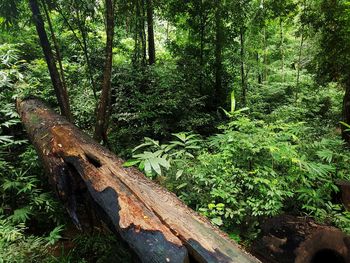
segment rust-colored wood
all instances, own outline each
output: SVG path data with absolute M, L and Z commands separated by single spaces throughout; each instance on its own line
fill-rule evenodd
M 186 206 L 173 194 L 151 181 L 136 169 L 123 167 L 123 161 L 94 141 L 63 117 L 57 114 L 37 99 L 29 99 L 17 102 L 17 108 L 31 140 L 42 160 L 51 182 L 55 187 L 60 198 L 64 201 L 68 211 L 75 223 L 80 224 L 75 212 L 75 206 L 74 194 L 82 183 L 94 202 L 99 208 L 99 212 L 108 224 L 111 230 L 119 234 L 136 254 L 142 262 L 229 262 L 246 263 L 259 261 L 247 253 L 218 229 L 212 226 L 209 221 Z

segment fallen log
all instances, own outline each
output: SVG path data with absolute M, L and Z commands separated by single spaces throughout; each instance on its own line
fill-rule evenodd
M 257 239 L 253 243 L 251 248 L 254 253 L 262 262 L 275 263 L 319 263 L 323 262 L 336 263 L 346 263 L 350 262 L 350 237 L 338 229 L 332 226 L 316 223 L 313 219 L 306 217 L 298 217 L 290 215 L 281 215 L 266 220 L 261 227 L 262 231 Z
M 174 195 L 147 178 L 135 168 L 124 168 L 122 160 L 94 141 L 75 126 L 49 108 L 41 101 L 34 99 L 28 99 L 17 102 L 17 109 L 28 134 L 42 161 L 51 183 L 55 188 L 57 194 L 64 203 L 68 212 L 75 224 L 79 226 L 79 218 L 76 212 L 77 202 L 75 196 L 77 192 L 85 190 L 98 208 L 98 213 L 102 214 L 110 229 L 121 237 L 142 262 L 236 262 L 243 263 L 259 261 L 247 253 L 238 245 L 229 239 L 223 232 L 212 226 L 210 222 L 186 206 Z

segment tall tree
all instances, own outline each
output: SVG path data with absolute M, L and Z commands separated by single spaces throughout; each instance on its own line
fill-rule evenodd
M 45 57 L 46 63 L 47 63 L 51 79 L 56 95 L 60 109 L 62 114 L 68 118 L 66 119 L 72 120 L 72 116 L 71 114 L 68 95 L 65 87 L 62 82 L 58 69 L 57 70 L 55 59 L 51 49 L 50 43 L 47 36 L 45 29 L 44 23 L 39 7 L 37 0 L 29 0 L 29 2 L 33 17 L 33 19 L 40 41 L 41 46 Z
M 96 21 L 96 16 L 98 16 L 95 11 L 100 3 L 86 0 L 82 1 L 70 0 L 66 0 L 56 4 L 55 6 L 56 10 L 62 17 L 65 23 L 73 34 L 74 37 L 83 52 L 86 63 L 86 67 L 88 75 L 94 96 L 97 103 L 97 86 L 96 81 L 94 75 L 92 53 L 94 52 L 88 51 L 92 48 L 89 42 L 89 32 L 91 32 L 91 26 L 89 26 L 91 19 Z
M 147 15 L 147 19 L 148 39 L 148 48 L 149 64 L 151 65 L 155 63 L 156 56 L 155 55 L 155 47 L 154 32 L 154 28 L 153 23 L 154 25 L 153 18 L 153 0 L 146 0 Z
M 245 63 L 245 44 L 244 46 L 245 41 L 244 38 L 245 30 L 242 26 L 240 29 L 240 55 L 241 73 L 241 79 L 242 97 L 242 105 L 245 106 L 246 106 L 246 100 L 247 88 L 246 82 Z
M 102 92 L 98 103 L 95 129 L 94 134 L 94 139 L 100 142 L 102 140 L 107 144 L 107 131 L 109 120 L 110 105 L 111 93 L 111 87 L 112 65 L 112 60 L 113 54 L 112 50 L 113 46 L 114 28 L 114 5 L 113 0 L 105 0 L 106 20 L 106 34 L 107 38 L 106 41 L 106 51 L 104 71 L 103 75 L 102 84 Z
M 219 106 L 223 104 L 225 97 L 225 95 L 223 90 L 222 79 L 223 75 L 222 54 L 224 37 L 224 33 L 222 17 L 222 5 L 221 0 L 217 0 L 215 14 L 215 97 L 216 105 L 214 106 Z
M 48 24 L 51 37 L 54 47 L 59 68 L 60 76 L 62 83 L 63 88 L 66 90 L 67 88 L 62 61 L 62 58 L 59 45 L 55 34 L 53 26 L 51 20 L 48 8 L 46 7 L 47 3 L 46 2 L 42 0 L 42 4 L 45 14 Z
M 134 48 L 133 61 L 135 65 L 139 65 L 139 63 L 144 66 L 146 64 L 147 58 L 146 60 L 147 50 L 146 43 L 145 22 L 145 0 L 136 0 L 134 1 L 133 2 L 134 6 L 132 7 L 135 12 L 134 13 L 134 41 L 135 45 Z
M 249 42 L 246 37 L 249 37 L 249 27 L 252 32 L 253 23 L 250 18 L 250 14 L 254 14 L 252 11 L 252 0 L 245 0 L 243 1 L 234 1 L 230 7 L 230 11 L 232 18 L 234 22 L 233 27 L 231 30 L 233 39 L 238 38 L 239 40 L 239 46 L 237 50 L 237 56 L 239 64 L 237 63 L 240 67 L 240 78 L 241 94 L 240 101 L 242 106 L 245 106 L 247 102 L 247 93 L 249 65 L 248 54 L 249 56 L 248 48 Z M 255 66 L 259 59 L 257 52 L 251 52 L 256 56 L 254 59 Z M 256 39 L 258 34 L 255 34 Z M 249 39 L 251 43 L 252 39 Z

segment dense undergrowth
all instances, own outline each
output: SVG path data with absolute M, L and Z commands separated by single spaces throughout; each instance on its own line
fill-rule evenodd
M 248 19 L 238 16 L 235 6 L 230 6 L 225 22 L 226 38 L 222 64 L 222 85 L 227 94 L 220 105 L 215 105 L 218 99 L 214 93 L 216 66 L 214 50 L 211 45 L 216 40 L 214 6 L 208 5 L 203 18 L 194 5 L 169 1 L 160 5 L 155 23 L 157 48 L 157 63 L 150 66 L 141 61 L 140 40 L 133 39 L 135 32 L 123 24 L 115 28 L 116 40 L 113 47 L 113 67 L 110 123 L 108 131 L 108 147 L 126 160 L 125 166 L 135 165 L 149 177 L 178 195 L 186 204 L 210 219 L 212 223 L 227 232 L 231 238 L 247 245 L 259 235 L 261 223 L 267 218 L 285 213 L 310 217 L 319 222 L 335 226 L 350 234 L 350 212 L 346 211 L 339 197 L 338 180 L 350 180 L 350 149 L 341 137 L 342 103 L 345 89 L 340 77 L 324 82 L 319 70 L 325 61 L 316 55 L 326 51 L 325 39 L 318 30 L 321 25 L 314 10 L 298 1 L 288 1 L 294 5 L 276 6 L 270 1 L 263 19 L 258 1 L 251 1 L 253 9 L 245 10 Z M 124 262 L 131 260 L 129 255 L 116 249 L 120 244 L 113 237 L 99 233 L 88 235 L 78 234 L 72 242 L 75 248 L 65 252 L 60 246 L 70 223 L 62 206 L 53 195 L 36 153 L 27 138 L 15 109 L 15 100 L 19 97 L 35 96 L 44 99 L 51 107 L 58 108 L 47 67 L 36 40 L 34 27 L 24 23 L 19 25 L 21 36 L 8 28 L 0 31 L 0 124 L 0 262 L 110 262 L 111 258 Z M 85 14 L 89 18 L 85 22 L 89 43 L 90 66 L 86 61 L 74 34 L 66 24 L 58 12 L 51 10 L 55 30 L 63 30 L 57 37 L 62 50 L 63 62 L 75 125 L 92 135 L 95 120 L 96 98 L 92 83 L 100 81 L 103 59 L 100 55 L 104 47 L 103 19 Z M 241 55 L 239 29 L 244 30 L 246 54 Z M 207 20 L 204 37 L 200 38 L 199 18 Z M 61 256 L 54 256 L 53 250 L 57 245 L 62 251 Z M 243 60 L 245 71 L 242 84 L 241 65 Z M 241 85 L 247 86 L 244 100 Z M 72 25 L 79 23 L 72 18 Z
M 182 200 L 211 219 L 213 224 L 220 226 L 229 233 L 238 233 L 246 240 L 255 238 L 259 231 L 259 224 L 265 218 L 287 212 L 292 214 L 310 216 L 322 223 L 333 224 L 341 228 L 346 232 L 350 231 L 350 213 L 344 210 L 335 197 L 339 190 L 336 184 L 337 180 L 349 178 L 349 168 L 350 152 L 335 130 L 328 130 L 328 135 L 313 119 L 317 114 L 308 121 L 304 118 L 304 122 L 275 120 L 270 120 L 278 112 L 273 112 L 264 120 L 251 119 L 245 113 L 233 113 L 227 123 L 219 126 L 220 133 L 206 138 L 189 133 L 174 134 L 175 140 L 162 144 L 147 137 L 145 143 L 135 148 L 134 160 L 130 160 L 126 165 L 137 164 L 152 178 L 156 178 L 170 189 L 178 194 Z M 288 110 L 286 105 L 276 110 Z
M 208 137 L 190 132 L 174 133 L 169 141 L 165 137 L 162 142 L 148 138 L 133 150 L 132 157 L 125 165 L 138 165 L 147 175 L 177 194 L 185 203 L 211 219 L 212 223 L 227 231 L 232 238 L 241 241 L 253 240 L 259 232 L 259 225 L 265 218 L 287 212 L 293 214 L 310 216 L 323 223 L 333 224 L 350 233 L 350 216 L 334 196 L 339 190 L 336 184 L 336 179 L 349 179 L 349 151 L 339 136 L 339 132 L 336 128 L 340 109 L 338 102 L 342 92 L 335 84 L 326 88 L 320 87 L 316 97 L 312 92 L 312 87 L 299 94 L 298 102 L 293 102 L 293 98 L 288 98 L 268 109 L 264 109 L 265 101 L 272 98 L 261 89 L 252 93 L 263 98 L 246 109 L 226 111 L 220 110 L 224 120 L 217 128 L 217 133 Z M 36 154 L 26 138 L 14 108 L 14 99 L 19 96 L 25 96 L 33 93 L 31 83 L 40 82 L 28 69 L 37 67 L 19 59 L 20 52 L 14 45 L 1 45 L 2 90 L 1 97 L 3 103 L 1 109 L 1 187 L 2 191 L 1 222 L 1 253 L 6 262 L 29 262 L 46 261 L 51 262 L 57 260 L 48 254 L 48 248 L 61 237 L 62 224 L 68 223 L 62 218 L 64 212 L 51 193 Z M 79 118 L 78 124 L 87 129 L 91 120 L 84 119 L 92 113 L 80 104 L 74 112 Z M 124 139 L 123 130 L 112 130 L 111 135 L 111 143 L 115 137 L 127 145 L 133 145 Z M 161 130 L 161 119 L 155 118 L 160 124 L 149 124 L 137 133 L 144 134 L 151 126 L 156 132 Z M 122 123 L 122 115 L 126 122 L 132 122 L 131 113 L 114 116 Z M 78 245 L 76 250 L 67 256 L 67 262 L 82 253 Z M 143 114 L 132 124 L 136 126 L 145 118 Z M 128 138 L 137 138 L 137 134 L 127 134 Z M 45 96 L 47 91 L 43 90 L 36 95 Z M 49 226 L 49 221 L 58 226 L 53 229 Z M 107 248 L 101 247 L 99 253 Z M 177 100 L 172 95 L 170 100 Z M 122 151 L 130 156 L 129 151 Z M 81 113 L 78 109 L 85 109 Z M 125 131 L 131 128 L 124 127 Z

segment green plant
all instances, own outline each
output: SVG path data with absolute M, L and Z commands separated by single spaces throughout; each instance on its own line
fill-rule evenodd
M 0 262 L 48 262 L 50 258 L 48 254 L 48 245 L 53 244 L 60 238 L 59 233 L 63 227 L 57 227 L 50 231 L 52 223 L 61 220 L 57 216 L 57 203 L 47 191 L 47 183 L 43 176 L 43 172 L 36 153 L 32 147 L 28 145 L 27 139 L 23 136 L 23 132 L 20 125 L 19 117 L 14 107 L 16 97 L 23 95 L 23 90 L 26 86 L 27 76 L 21 72 L 27 65 L 25 61 L 19 59 L 20 54 L 19 46 L 5 45 L 0 45 L 0 98 L 2 102 L 0 105 L 0 187 L 1 191 L 0 204 Z M 36 225 L 37 229 L 44 233 L 50 233 L 48 237 L 42 236 L 31 235 L 27 233 L 31 225 Z
M 334 214 L 334 218 L 328 223 L 334 223 L 346 230 L 347 215 L 340 207 L 331 203 L 332 193 L 339 191 L 335 184 L 335 178 L 347 178 L 348 168 L 344 164 L 348 162 L 350 156 L 347 151 L 342 152 L 336 151 L 345 144 L 340 140 L 335 138 L 323 139 L 319 141 L 305 143 L 306 140 L 312 140 L 311 128 L 302 123 L 286 123 L 279 121 L 272 123 L 267 123 L 261 120 L 252 120 L 239 113 L 231 118 L 230 122 L 220 127 L 222 132 L 206 140 L 209 147 L 204 147 L 203 141 L 195 139 L 190 135 L 180 134 L 176 136 L 177 140 L 161 144 L 157 141 L 147 138 L 144 143 L 134 149 L 137 151 L 145 149 L 158 153 L 160 158 L 165 156 L 169 162 L 170 166 L 166 173 L 165 184 L 168 188 L 177 193 L 186 203 L 195 208 L 211 219 L 213 223 L 220 226 L 229 232 L 239 233 L 249 239 L 254 238 L 258 232 L 259 223 L 261 219 L 291 210 L 298 213 L 305 213 L 323 222 L 330 220 Z M 186 147 L 186 142 L 191 142 L 196 147 Z M 144 155 L 137 155 L 142 162 Z M 194 150 L 194 154 L 186 154 L 190 150 Z M 295 204 L 295 198 L 301 202 Z
M 77 236 L 73 241 L 75 246 L 72 250 L 58 258 L 52 260 L 52 262 L 62 263 L 67 262 L 82 262 L 80 263 L 91 262 L 103 263 L 114 262 L 125 262 L 127 263 L 132 262 L 132 256 L 129 251 L 127 247 L 112 235 L 110 235 L 99 233 L 95 233 L 94 235 L 90 235 L 82 234 Z
M 349 131 L 350 129 L 350 125 L 346 123 L 341 121 L 340 124 L 341 124 L 346 127 L 346 131 Z
M 173 167 L 184 158 L 194 158 L 193 152 L 199 150 L 201 141 L 196 134 L 182 132 L 184 133 L 176 133 L 172 135 L 177 139 L 172 141 L 167 144 L 160 144 L 159 141 L 154 140 L 147 137 L 144 138 L 144 143 L 141 144 L 133 149 L 134 154 L 132 159 L 124 163 L 125 168 L 126 167 L 134 165 L 138 165 L 139 169 L 144 170 L 146 174 L 151 177 L 162 176 L 162 168 L 168 170 Z M 183 171 L 184 170 L 178 170 L 176 173 L 176 180 L 180 177 Z M 141 150 L 145 150 L 141 153 L 136 154 L 136 152 Z
M 56 241 L 60 238 L 59 233 L 62 229 L 62 227 L 57 227 L 50 233 L 48 237 L 38 237 L 33 235 L 29 235 L 24 232 L 27 228 L 24 223 L 15 224 L 6 218 L 0 217 L 0 262 L 5 263 L 46 262 L 51 262 L 51 257 L 49 253 L 48 247 L 56 243 Z

